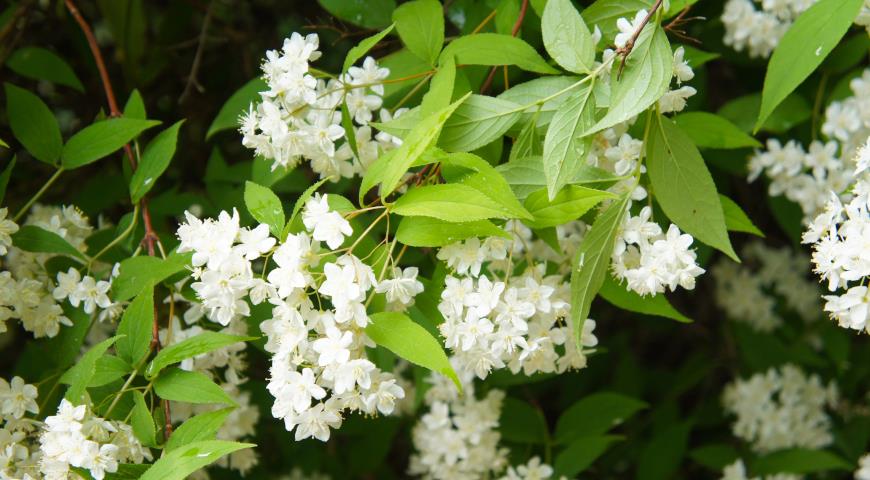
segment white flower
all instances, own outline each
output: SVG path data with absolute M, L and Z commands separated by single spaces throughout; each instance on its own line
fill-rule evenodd
M 276 239 L 270 236 L 268 225 L 262 224 L 253 229 L 242 228 L 239 232 L 239 244 L 235 247 L 240 255 L 241 255 L 247 260 L 254 260 L 269 251 L 276 244 Z
M 378 293 L 384 293 L 388 302 L 404 305 L 408 305 L 412 303 L 414 297 L 423 291 L 423 284 L 417 280 L 418 271 L 417 267 L 409 267 L 403 270 L 399 268 L 395 268 L 393 272 L 393 278 L 384 280 L 379 283 L 375 290 Z
M 57 277 L 57 286 L 53 291 L 53 297 L 57 300 L 63 300 L 70 297 L 70 303 L 77 307 L 80 301 L 73 295 L 76 291 L 81 280 L 81 275 L 75 268 L 71 267 L 66 273 L 62 272 L 58 272 Z
M 281 390 L 280 395 L 288 400 L 295 410 L 299 413 L 305 412 L 311 405 L 312 399 L 320 400 L 326 395 L 326 391 L 316 383 L 312 369 L 304 368 L 301 373 L 294 371 L 288 374 L 286 387 Z
M 4 379 L 0 378 L 0 412 L 5 416 L 10 416 L 16 419 L 22 418 L 26 411 L 38 415 L 39 409 L 36 399 L 38 394 L 36 387 L 25 383 L 21 377 L 14 376 L 9 384 Z
M 616 25 L 619 31 L 614 40 L 614 45 L 618 48 L 624 48 L 629 40 L 640 26 L 647 15 L 647 11 L 642 9 L 643 10 L 638 11 L 633 20 L 630 22 L 624 18 L 620 18 L 617 20 Z
M 349 331 L 342 332 L 334 326 L 329 326 L 326 331 L 326 337 L 315 340 L 312 344 L 313 350 L 319 354 L 317 361 L 320 366 L 329 366 L 335 364 L 343 364 L 348 362 L 350 355 L 348 348 L 353 343 L 353 334 Z
M 0 255 L 7 255 L 7 247 L 12 245 L 11 235 L 17 232 L 19 228 L 17 224 L 14 221 L 7 219 L 8 209 L 4 207 L 5 208 L 0 208 Z
M 303 222 L 307 230 L 312 233 L 314 240 L 326 242 L 330 249 L 336 249 L 342 245 L 345 236 L 351 235 L 353 231 L 348 221 L 335 211 L 330 210 L 326 195 L 316 194 L 306 202 L 303 212 Z
M 299 415 L 295 438 L 298 441 L 306 438 L 313 437 L 324 442 L 328 440 L 330 436 L 330 428 L 337 428 L 341 425 L 342 421 L 341 417 L 337 410 L 323 403 L 319 403 Z

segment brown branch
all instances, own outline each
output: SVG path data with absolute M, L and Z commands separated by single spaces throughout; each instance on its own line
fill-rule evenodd
M 620 65 L 617 77 L 618 79 L 621 75 L 623 70 L 628 56 L 631 52 L 641 32 L 661 5 L 664 0 L 657 0 L 640 24 L 635 30 L 625 45 L 617 50 L 617 54 L 623 55 Z
M 519 31 L 521 27 L 527 11 L 529 2 L 528 0 L 523 0 L 519 14 L 513 26 L 511 35 L 515 37 Z M 498 68 L 498 66 L 494 66 L 490 71 L 484 83 L 481 88 L 480 93 L 485 94 L 491 86 Z
M 98 69 L 110 112 L 111 117 L 120 117 L 121 115 L 104 60 L 93 32 L 90 26 L 80 13 L 73 0 L 65 0 L 65 5 L 80 27 L 87 40 L 90 49 Z M 155 243 L 160 240 L 153 228 L 146 198 L 141 198 L 140 204 L 145 232 L 142 242 L 146 247 L 149 256 L 155 256 Z M 160 347 L 159 334 L 159 318 L 156 302 L 154 308 L 154 315 L 152 326 L 151 350 L 159 351 Z M 164 438 L 168 439 L 172 432 L 171 420 L 169 416 L 169 400 L 163 400 L 164 412 L 167 418 L 164 430 Z M 127 143 L 124 147 L 125 153 L 132 170 L 136 171 L 137 163 L 131 147 Z
M 203 23 L 202 28 L 200 32 L 197 49 L 195 53 L 190 73 L 189 73 L 185 87 L 177 103 L 181 103 L 190 95 L 192 88 L 196 87 L 199 92 L 205 91 L 197 79 L 198 73 L 205 47 L 206 41 L 206 35 L 211 21 L 213 8 L 213 1 L 208 4 Z

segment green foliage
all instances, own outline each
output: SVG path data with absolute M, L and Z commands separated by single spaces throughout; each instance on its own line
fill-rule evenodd
M 151 288 L 155 284 L 161 282 L 170 276 L 184 269 L 190 260 L 190 255 L 173 253 L 164 260 L 156 257 L 144 256 L 131 257 L 120 262 L 119 274 L 113 283 L 114 296 L 116 301 L 125 301 L 131 299 L 147 288 Z
M 116 351 L 119 356 L 131 365 L 139 365 L 148 353 L 152 337 L 152 326 L 154 319 L 154 288 L 147 287 L 142 289 L 126 309 L 118 325 L 117 333 L 119 337 L 115 345 Z
M 259 92 L 267 90 L 265 82 L 259 78 L 255 78 L 246 83 L 227 99 L 210 125 L 206 134 L 206 139 L 210 139 L 216 133 L 229 129 L 235 129 L 239 127 L 239 117 L 246 112 L 251 104 L 259 99 Z
M 401 4 L 393 13 L 393 17 L 398 34 L 409 51 L 427 63 L 434 66 L 437 60 L 444 42 L 444 18 L 441 3 L 435 0 L 415 0 Z
M 396 233 L 397 240 L 406 245 L 417 247 L 437 247 L 474 237 L 485 237 L 498 236 L 510 238 L 506 232 L 488 220 L 482 220 L 467 222 L 451 222 L 430 217 L 418 216 L 410 216 L 402 219 Z
M 159 134 L 147 145 L 137 168 L 130 181 L 130 190 L 131 200 L 135 203 L 142 199 L 153 187 L 157 180 L 167 168 L 176 150 L 178 132 L 184 120 L 181 120 Z
M 555 113 L 546 134 L 543 145 L 543 156 L 544 162 L 543 169 L 547 182 L 547 193 L 550 200 L 554 199 L 559 191 L 575 177 L 585 163 L 585 159 L 591 144 L 592 138 L 588 136 L 582 137 L 583 132 L 589 130 L 595 122 L 595 100 L 592 94 L 593 88 L 592 84 L 584 86 L 582 90 L 571 95 Z
M 508 35 L 491 33 L 479 33 L 458 38 L 450 42 L 441 53 L 442 58 L 454 56 L 458 64 L 485 65 L 489 66 L 504 65 L 512 65 L 531 72 L 546 74 L 555 74 L 560 73 L 550 66 L 528 43 L 518 38 Z
M 625 310 L 648 315 L 658 316 L 675 320 L 684 323 L 689 323 L 693 321 L 675 309 L 663 295 L 646 296 L 642 296 L 628 289 L 623 285 L 619 284 L 610 277 L 606 277 L 599 291 L 601 297 L 613 305 Z
M 234 408 L 230 407 L 196 415 L 185 421 L 173 434 L 166 443 L 165 449 L 168 453 L 178 448 L 195 442 L 207 440 L 214 440 L 215 435 Z
M 245 185 L 244 199 L 247 209 L 256 220 L 268 226 L 273 235 L 280 236 L 285 224 L 285 214 L 280 199 L 269 188 L 258 185 L 248 180 Z
M 45 253 L 66 255 L 77 259 L 84 260 L 85 256 L 61 236 L 53 232 L 38 226 L 32 225 L 24 225 L 12 237 L 13 244 L 23 250 L 31 252 Z
M 542 31 L 544 44 L 549 55 L 561 66 L 567 70 L 577 73 L 588 73 L 592 70 L 595 54 L 595 49 L 591 33 L 580 15 L 569 0 L 552 0 L 547 2 L 542 18 Z
M 199 372 L 187 371 L 177 368 L 171 368 L 162 371 L 153 382 L 154 390 L 162 399 L 196 404 L 216 404 L 235 405 L 236 403 L 224 390 L 205 375 Z
M 74 169 L 87 165 L 107 156 L 123 147 L 145 130 L 157 125 L 159 121 L 125 118 L 114 118 L 97 122 L 83 129 L 72 136 L 63 147 L 62 156 L 62 166 L 66 169 Z
M 13 52 L 6 62 L 7 66 L 16 73 L 24 77 L 51 82 L 56 84 L 70 87 L 80 92 L 84 92 L 84 88 L 74 71 L 64 59 L 51 51 L 40 47 L 24 47 Z
M 254 337 L 246 337 L 209 331 L 205 331 L 199 334 L 169 346 L 160 351 L 149 364 L 145 370 L 145 378 L 154 378 L 167 366 L 234 344 L 254 339 Z
M 11 84 L 5 83 L 7 113 L 10 126 L 15 137 L 36 159 L 49 164 L 55 164 L 60 158 L 63 146 L 60 130 L 56 119 L 46 104 L 35 94 Z
M 256 445 L 243 443 L 218 440 L 206 440 L 191 443 L 173 450 L 163 457 L 159 459 L 141 476 L 139 480 L 182 480 L 192 473 L 224 456 L 241 449 L 254 447 Z

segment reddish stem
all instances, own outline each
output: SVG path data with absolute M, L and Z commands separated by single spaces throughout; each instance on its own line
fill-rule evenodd
M 528 8 L 529 0 L 523 0 L 519 14 L 512 28 L 511 35 L 515 37 L 519 31 L 521 27 Z M 490 71 L 484 83 L 481 88 L 481 94 L 485 94 L 491 86 L 497 71 L 498 66 L 494 66 Z

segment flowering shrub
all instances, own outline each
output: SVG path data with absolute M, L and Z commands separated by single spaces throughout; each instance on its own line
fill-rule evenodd
M 799 479 L 870 478 L 869 346 L 870 292 L 870 0 L 457 0 L 260 2 L 18 1 L 0 13 L 0 60 L 5 83 L 0 145 L 0 329 L 0 479 L 365 478 L 498 479 L 637 478 Z

